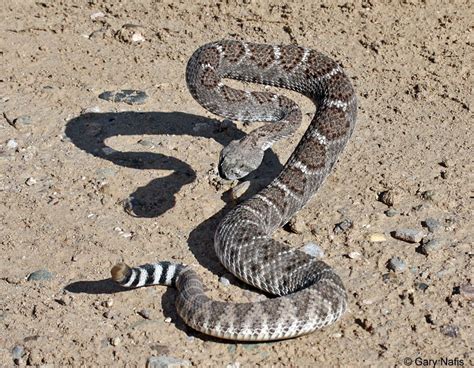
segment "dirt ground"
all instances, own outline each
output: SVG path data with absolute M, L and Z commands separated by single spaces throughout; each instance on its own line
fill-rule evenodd
M 151 356 L 181 359 L 181 365 L 224 367 L 282 366 L 295 367 L 378 367 L 472 365 L 473 327 L 472 310 L 473 168 L 472 162 L 473 56 L 473 8 L 469 1 L 442 2 L 409 0 L 396 2 L 360 1 L 196 1 L 5 1 L 1 3 L 0 142 L 0 367 L 15 366 L 145 366 Z M 122 292 L 108 280 L 111 266 L 122 259 L 134 265 L 156 260 L 173 260 L 195 265 L 213 298 L 243 302 L 263 297 L 232 278 L 230 286 L 218 280 L 226 272 L 214 254 L 211 238 L 219 220 L 233 205 L 227 193 L 234 184 L 218 179 L 214 172 L 221 147 L 255 127 L 222 120 L 201 108 L 187 91 L 184 75 L 187 59 L 198 46 L 224 37 L 269 43 L 295 43 L 319 50 L 337 59 L 351 77 L 359 94 L 359 122 L 344 155 L 315 199 L 298 215 L 293 225 L 279 231 L 276 236 L 298 246 L 312 241 L 324 248 L 324 259 L 339 272 L 349 292 L 349 308 L 342 320 L 316 333 L 290 340 L 263 344 L 240 344 L 212 339 L 192 331 L 178 318 L 174 306 L 175 291 L 160 286 Z M 302 134 L 298 135 L 268 151 L 263 167 L 253 177 L 252 192 L 275 175 Z M 128 88 L 145 91 L 149 96 L 144 105 L 131 105 L 98 99 L 101 92 Z M 412 243 L 394 238 L 393 231 L 405 229 L 422 232 L 423 240 Z M 297 96 L 308 125 L 314 108 L 307 99 Z M 350 219 L 352 228 L 335 226 Z

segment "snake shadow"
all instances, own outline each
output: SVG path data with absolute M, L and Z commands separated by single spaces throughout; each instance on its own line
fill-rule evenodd
M 136 188 L 129 196 L 127 202 L 133 211 L 128 213 L 136 217 L 151 218 L 161 216 L 176 205 L 175 196 L 183 186 L 191 183 L 197 178 L 196 171 L 187 163 L 177 158 L 154 152 L 118 151 L 107 145 L 107 140 L 112 137 L 131 135 L 141 136 L 179 135 L 183 137 L 182 145 L 186 144 L 186 136 L 209 138 L 214 140 L 224 147 L 233 140 L 242 138 L 245 134 L 233 123 L 223 123 L 217 120 L 180 112 L 121 112 L 117 113 L 87 113 L 71 119 L 66 125 L 65 134 L 78 148 L 96 157 L 113 163 L 120 166 L 142 170 L 172 170 L 170 175 L 154 179 L 144 186 Z M 196 260 L 214 274 L 221 275 L 226 272 L 214 252 L 213 239 L 218 223 L 234 204 L 227 193 L 223 193 L 222 198 L 226 204 L 223 209 L 201 223 L 189 234 L 188 245 Z M 243 198 L 248 197 L 270 182 L 281 171 L 282 165 L 272 150 L 267 150 L 262 165 L 245 179 L 251 183 Z M 130 290 L 116 285 L 109 279 L 94 281 L 78 281 L 65 286 L 66 290 L 74 293 L 109 294 Z M 178 328 L 190 333 L 190 329 L 178 318 L 174 307 L 175 291 L 170 289 L 165 292 L 162 301 L 164 313 L 174 319 Z M 206 337 L 199 334 L 200 339 Z M 159 143 L 154 149 L 159 149 Z

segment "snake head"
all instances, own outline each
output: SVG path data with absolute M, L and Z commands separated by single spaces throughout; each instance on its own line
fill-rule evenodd
M 222 178 L 232 180 L 241 179 L 259 167 L 263 159 L 264 151 L 257 146 L 249 144 L 245 139 L 231 141 L 221 152 L 218 166 L 219 174 Z

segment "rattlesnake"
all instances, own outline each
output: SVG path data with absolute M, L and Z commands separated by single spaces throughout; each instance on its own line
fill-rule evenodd
M 186 81 L 192 96 L 207 110 L 230 119 L 269 122 L 238 141 L 233 141 L 222 150 L 219 165 L 219 175 L 229 179 L 242 178 L 259 166 L 265 150 L 278 140 L 293 133 L 301 122 L 302 114 L 297 104 L 288 98 L 271 92 L 251 92 L 234 89 L 222 83 L 222 79 L 227 78 L 285 88 L 296 91 L 308 97 L 315 103 L 317 110 L 312 122 L 281 172 L 268 186 L 230 211 L 219 224 L 215 234 L 214 244 L 217 255 L 224 266 L 241 280 L 277 297 L 251 303 L 233 303 L 210 300 L 204 293 L 202 284 L 194 269 L 181 264 L 162 262 L 131 268 L 122 262 L 112 268 L 112 279 L 125 287 L 138 287 L 157 284 L 173 286 L 178 289 L 176 310 L 186 324 L 203 333 L 226 339 L 256 341 L 284 339 L 308 333 L 336 321 L 346 310 L 347 294 L 340 278 L 325 262 L 271 238 L 272 233 L 290 220 L 295 213 L 303 208 L 320 186 L 332 168 L 351 135 L 355 124 L 357 105 L 355 92 L 348 78 L 337 63 L 321 53 L 295 45 L 277 46 L 228 40 L 205 44 L 194 53 L 187 64 Z

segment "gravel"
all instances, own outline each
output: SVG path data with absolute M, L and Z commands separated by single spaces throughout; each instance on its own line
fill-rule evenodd
M 30 281 L 48 281 L 53 279 L 53 275 L 50 271 L 43 269 L 35 271 L 28 275 L 27 280 Z
M 387 240 L 385 235 L 381 233 L 373 233 L 368 236 L 368 240 L 371 242 L 383 242 Z
M 143 310 L 138 311 L 138 314 L 145 319 L 151 319 L 150 311 L 146 309 L 141 309 Z
M 149 368 L 171 368 L 186 367 L 191 366 L 191 362 L 187 360 L 172 357 L 163 355 L 157 357 L 153 356 L 149 358 L 148 358 L 146 367 Z
M 403 272 L 406 268 L 407 267 L 406 264 L 401 258 L 397 257 L 392 257 L 388 262 L 387 266 L 388 266 L 389 269 L 395 272 Z
M 144 104 L 148 98 L 148 95 L 144 91 L 134 90 L 121 90 L 117 91 L 106 91 L 97 96 L 101 99 L 113 102 L 122 102 L 126 103 L 130 105 L 135 105 Z
M 423 221 L 422 222 L 422 226 L 426 227 L 427 228 L 429 232 L 434 232 L 440 226 L 440 222 L 437 220 L 433 218 L 428 218 Z
M 113 346 L 118 346 L 121 342 L 121 341 L 120 337 L 116 336 L 118 337 L 111 338 L 110 343 Z
M 32 120 L 31 116 L 27 115 L 23 115 L 18 117 L 13 121 L 13 125 L 17 128 L 21 126 L 28 125 L 32 124 Z
M 392 208 L 390 209 L 389 209 L 384 212 L 387 217 L 393 217 L 399 214 L 400 213 L 396 210 Z
M 380 202 L 381 202 L 387 205 L 388 206 L 393 206 L 397 201 L 397 196 L 395 192 L 391 190 L 387 190 L 380 193 L 378 198 Z
M 318 258 L 320 259 L 324 257 L 324 251 L 318 244 L 311 242 L 309 242 L 301 248 L 302 251 L 307 254 L 313 257 Z
M 428 255 L 439 250 L 442 245 L 442 244 L 439 240 L 435 239 L 433 239 L 421 245 L 420 250 L 422 254 Z
M 24 350 L 23 346 L 17 345 L 13 347 L 12 352 L 12 358 L 16 365 L 20 364 L 20 362 L 22 358 L 25 354 L 25 350 Z
M 10 149 L 14 149 L 18 148 L 18 143 L 13 139 L 9 139 L 6 144 L 6 147 Z
M 394 232 L 393 237 L 397 239 L 412 243 L 419 243 L 422 239 L 424 235 L 423 231 L 414 229 L 399 229 Z
M 219 282 L 224 286 L 226 287 L 230 285 L 231 284 L 229 279 L 224 275 L 219 278 Z
M 335 234 L 339 234 L 345 232 L 349 229 L 353 227 L 353 223 L 352 220 L 348 219 L 344 219 L 343 221 L 335 225 L 334 229 L 333 230 Z
M 440 331 L 443 335 L 454 338 L 459 337 L 460 333 L 460 331 L 459 327 L 452 325 L 445 325 L 440 327 Z
M 26 185 L 29 186 L 35 185 L 37 182 L 37 180 L 35 178 L 31 177 L 29 177 L 25 182 Z

